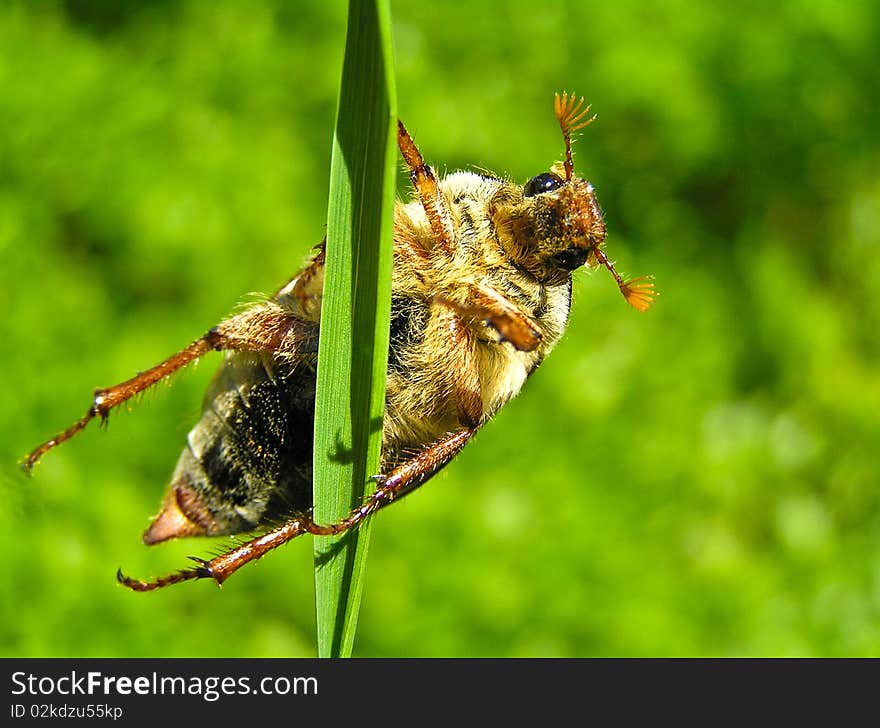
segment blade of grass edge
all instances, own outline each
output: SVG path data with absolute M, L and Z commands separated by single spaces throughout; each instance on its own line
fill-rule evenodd
M 390 310 L 393 212 L 396 175 L 396 104 L 389 0 L 350 0 L 347 35 L 332 154 L 327 233 L 327 251 L 317 379 L 314 456 L 314 512 L 317 523 L 337 522 L 364 498 L 369 476 L 379 472 Z M 341 536 L 315 538 L 316 615 L 319 657 L 351 656 L 363 584 L 370 523 L 365 523 L 357 530 Z

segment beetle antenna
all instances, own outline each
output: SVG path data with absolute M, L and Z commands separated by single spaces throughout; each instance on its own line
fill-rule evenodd
M 657 294 L 654 289 L 653 276 L 641 276 L 625 280 L 616 272 L 612 263 L 600 249 L 594 248 L 594 253 L 599 263 L 605 266 L 612 274 L 623 296 L 629 304 L 641 312 L 647 311 L 652 305 Z
M 579 100 L 573 95 L 563 92 L 562 97 L 556 92 L 554 107 L 556 116 L 559 122 L 565 142 L 566 152 L 564 167 L 567 181 L 571 181 L 573 174 L 573 165 L 571 145 L 571 134 L 584 128 L 596 119 L 596 115 L 586 118 L 592 106 L 590 104 L 583 108 L 584 100 L 582 96 Z

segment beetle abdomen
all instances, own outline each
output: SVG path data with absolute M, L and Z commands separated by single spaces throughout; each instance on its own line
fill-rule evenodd
M 295 364 L 266 356 L 234 353 L 224 362 L 206 396 L 201 418 L 192 430 L 172 476 L 170 488 L 159 514 L 144 535 L 144 542 L 151 544 L 182 536 L 236 534 L 279 521 L 292 513 L 309 509 L 312 501 L 312 452 L 315 386 L 314 362 L 302 357 Z

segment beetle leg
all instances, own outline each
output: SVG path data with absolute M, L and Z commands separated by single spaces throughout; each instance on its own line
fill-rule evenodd
M 462 319 L 479 320 L 483 321 L 497 331 L 503 341 L 508 341 L 519 351 L 533 351 L 540 343 L 542 335 L 534 321 L 523 313 L 499 293 L 487 287 L 472 285 L 469 292 L 469 303 L 461 304 L 439 297 L 434 300 L 456 312 Z
M 106 420 L 111 410 L 209 352 L 226 350 L 275 352 L 281 350 L 301 351 L 304 346 L 317 350 L 317 325 L 297 319 L 276 303 L 266 303 L 251 308 L 222 322 L 182 350 L 155 366 L 117 385 L 95 390 L 92 403 L 84 416 L 67 429 L 35 448 L 21 464 L 28 473 L 44 454 L 79 433 L 95 417 Z
M 427 165 L 418 149 L 402 122 L 398 121 L 398 147 L 410 171 L 410 176 L 415 190 L 418 195 L 430 223 L 437 245 L 450 259 L 455 251 L 455 235 L 450 214 L 440 189 L 438 181 L 431 167 Z
M 389 474 L 378 478 L 380 484 L 372 494 L 366 497 L 362 505 L 350 512 L 348 516 L 336 523 L 324 525 L 315 523 L 310 513 L 300 514 L 281 526 L 242 544 L 210 560 L 194 559 L 198 566 L 149 581 L 135 580 L 118 571 L 117 580 L 134 591 L 149 591 L 185 581 L 210 578 L 220 585 L 240 568 L 305 533 L 317 535 L 338 535 L 358 526 L 365 518 L 420 486 L 452 460 L 477 431 L 477 427 L 468 427 L 452 433 L 434 443 L 415 456 L 394 468 Z
M 117 573 L 117 580 L 123 585 L 135 591 L 150 591 L 185 581 L 207 578 L 213 578 L 219 586 L 236 571 L 247 563 L 257 560 L 270 551 L 284 544 L 305 532 L 305 525 L 308 515 L 302 515 L 269 532 L 246 542 L 210 560 L 191 557 L 198 566 L 148 581 L 142 581 L 125 576 L 120 569 Z

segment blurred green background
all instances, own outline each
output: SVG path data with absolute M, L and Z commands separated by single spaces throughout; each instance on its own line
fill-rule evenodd
M 586 96 L 600 116 L 576 144 L 576 169 L 594 182 L 609 225 L 607 251 L 627 275 L 654 273 L 662 297 L 643 316 L 626 306 L 607 273 L 577 273 L 570 332 L 522 393 L 433 483 L 375 519 L 356 656 L 876 655 L 880 650 L 880 302 L 880 83 L 876 65 L 880 28 L 878 4 L 813 0 L 774 4 L 535 2 L 504 3 L 393 3 L 400 113 L 427 158 L 442 170 L 483 167 L 524 182 L 562 155 L 551 95 L 565 88 Z M 344 2 L 4 2 L 0 12 L 0 295 L 3 307 L 0 468 L 0 651 L 7 656 L 307 656 L 315 654 L 312 549 L 304 538 L 235 575 L 221 590 L 204 581 L 141 596 L 116 586 L 116 568 L 140 578 L 164 573 L 224 548 L 224 539 L 143 547 L 139 537 L 158 504 L 218 357 L 203 362 L 49 456 L 27 480 L 15 464 L 29 449 L 82 415 L 93 387 L 118 382 L 183 347 L 256 291 L 270 292 L 295 271 L 324 232 L 331 137 L 345 28 Z

